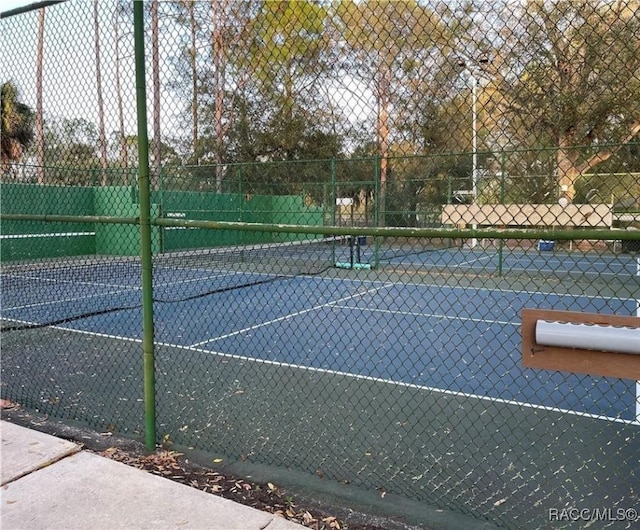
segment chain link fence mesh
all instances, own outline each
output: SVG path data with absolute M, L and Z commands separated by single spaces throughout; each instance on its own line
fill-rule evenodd
M 145 3 L 146 70 L 149 117 L 157 437 L 237 462 L 306 474 L 310 485 L 326 482 L 380 493 L 380 503 L 399 497 L 513 528 L 574 527 L 563 510 L 588 509 L 591 527 L 635 527 L 627 515 L 640 506 L 640 383 L 628 379 L 524 368 L 521 350 L 521 310 L 535 308 L 638 317 L 640 296 L 640 5 L 637 0 L 413 2 L 353 1 L 244 2 L 213 0 Z M 69 1 L 2 15 L 2 387 L 2 397 L 47 414 L 131 436 L 144 432 L 138 150 L 132 4 L 124 1 Z

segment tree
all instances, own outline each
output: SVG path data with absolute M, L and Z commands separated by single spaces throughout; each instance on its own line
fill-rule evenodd
M 190 40 L 187 54 L 191 79 L 192 98 L 191 103 L 192 133 L 191 145 L 192 155 L 192 161 L 197 163 L 199 159 L 199 131 L 198 127 L 199 123 L 198 77 L 197 62 L 197 35 L 198 27 L 195 14 L 195 1 L 191 0 L 183 0 L 182 3 L 187 10 L 188 15 Z
M 103 186 L 107 184 L 107 174 L 105 170 L 107 169 L 107 145 L 105 128 L 104 109 L 104 104 L 102 90 L 102 78 L 100 54 L 99 8 L 98 0 L 94 0 L 93 19 L 94 17 L 94 46 L 96 77 L 96 84 L 99 122 L 98 127 L 99 132 L 100 158 L 100 162 L 102 170 L 102 177 L 101 182 Z
M 522 25 L 513 30 L 511 49 L 506 62 L 512 69 L 501 73 L 499 89 L 503 97 L 502 109 L 515 129 L 538 130 L 541 143 L 551 143 L 556 146 L 557 181 L 561 190 L 566 190 L 567 199 L 573 200 L 580 176 L 606 161 L 640 133 L 640 25 L 638 0 L 621 0 L 603 3 L 596 0 L 564 0 L 552 2 L 529 0 L 521 14 Z
M 420 64 L 434 65 L 429 57 L 433 49 L 446 44 L 446 30 L 434 12 L 415 1 L 400 2 L 371 0 L 359 2 L 352 0 L 341 0 L 337 6 L 337 15 L 349 61 L 353 64 L 353 75 L 361 82 L 369 86 L 375 100 L 376 123 L 375 128 L 380 157 L 380 175 L 381 191 L 380 202 L 384 204 L 386 182 L 389 175 L 388 159 L 391 145 L 392 128 L 395 124 L 391 114 L 395 107 L 402 107 L 400 95 L 414 74 L 421 72 Z
M 160 64 L 159 41 L 159 27 L 158 0 L 151 2 L 151 43 L 152 65 L 152 84 L 153 114 L 152 119 L 153 127 L 152 156 L 152 183 L 153 187 L 157 187 L 159 183 L 160 173 L 161 147 L 162 143 L 161 138 L 161 114 L 160 109 L 161 105 L 160 90 Z
M 1 99 L 0 103 L 1 115 L 0 146 L 0 164 L 3 170 L 7 164 L 20 161 L 34 138 L 33 121 L 34 117 L 32 109 L 19 101 L 19 94 L 15 85 L 11 82 L 4 82 L 1 88 Z
M 244 67 L 252 69 L 254 82 L 245 93 L 246 97 L 242 103 L 246 109 L 253 108 L 254 115 L 260 116 L 261 130 L 257 136 L 262 148 L 258 155 L 269 159 L 294 160 L 304 156 L 306 136 L 318 133 L 318 125 L 322 120 L 316 110 L 318 103 L 318 85 L 327 68 L 322 62 L 322 55 L 328 43 L 324 30 L 327 17 L 326 8 L 317 2 L 305 1 L 265 2 L 250 25 L 251 47 Z
M 175 74 L 171 87 L 188 105 L 190 111 L 191 138 L 189 143 L 191 155 L 187 158 L 190 163 L 214 162 L 215 166 L 215 187 L 220 192 L 225 172 L 224 162 L 229 150 L 229 131 L 233 127 L 235 116 L 233 107 L 235 99 L 242 91 L 251 74 L 241 71 L 245 64 L 244 57 L 249 46 L 247 36 L 248 14 L 257 10 L 251 3 L 228 2 L 228 0 L 210 0 L 206 2 L 195 2 L 191 0 L 181 0 L 174 8 L 174 20 L 179 27 L 187 29 L 188 38 L 183 39 L 180 54 L 174 58 Z
M 122 10 L 121 4 L 118 4 L 114 11 L 114 30 L 115 64 L 115 84 L 118 113 L 118 123 L 119 127 L 117 141 L 119 146 L 120 162 L 124 168 L 128 168 L 128 154 L 124 124 L 124 111 L 121 85 L 120 46 L 120 17 Z M 123 184 L 127 184 L 127 180 L 126 171 L 123 174 Z
M 184 101 L 189 111 L 191 134 L 187 144 L 187 149 L 190 154 L 187 158 L 187 164 L 198 164 L 202 156 L 200 140 L 201 130 L 201 119 L 200 114 L 203 89 L 202 84 L 205 70 L 210 67 L 211 61 L 205 59 L 208 38 L 205 29 L 208 25 L 208 14 L 210 7 L 209 2 L 198 2 L 194 0 L 181 0 L 173 6 L 172 14 L 180 36 L 186 31 L 188 39 L 182 36 L 180 52 L 172 59 L 174 70 L 169 86 L 176 96 Z
M 43 71 L 44 49 L 44 36 L 45 8 L 38 9 L 38 29 L 37 52 L 36 75 L 36 115 L 35 120 L 36 136 L 37 158 L 37 180 L 39 184 L 44 184 L 44 128 L 43 105 Z
M 213 104 L 215 149 L 214 149 L 216 168 L 216 192 L 221 193 L 224 173 L 223 158 L 224 143 L 226 133 L 223 118 L 225 112 L 227 60 L 225 46 L 225 28 L 227 21 L 227 13 L 228 5 L 227 0 L 212 0 L 211 21 L 211 51 L 213 59 L 213 91 L 214 99 Z
M 99 135 L 95 124 L 84 119 L 63 119 L 46 121 L 44 131 L 44 140 L 43 163 L 47 168 L 47 181 L 51 183 L 86 185 L 96 185 L 94 170 L 100 166 L 100 159 L 98 151 Z

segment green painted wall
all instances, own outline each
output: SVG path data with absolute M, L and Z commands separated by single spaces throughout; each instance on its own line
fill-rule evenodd
M 163 217 L 177 219 L 229 221 L 260 223 L 323 225 L 322 208 L 312 208 L 305 206 L 301 196 L 278 196 L 231 194 L 217 194 L 210 192 L 196 192 L 165 191 L 154 194 L 154 199 L 162 202 Z M 163 250 L 168 251 L 181 249 L 268 243 L 283 240 L 283 234 L 276 236 L 271 233 L 261 232 L 226 231 L 184 228 L 164 228 L 163 233 Z M 291 235 L 288 240 L 304 238 L 304 236 Z
M 99 255 L 109 255 L 132 256 L 140 254 L 140 227 L 136 225 L 105 224 L 95 223 L 95 253 Z M 94 189 L 94 209 L 95 215 L 102 216 L 131 217 L 139 217 L 139 204 L 135 203 L 135 196 L 132 187 L 117 186 L 113 187 L 99 187 Z M 160 233 L 158 228 L 152 226 L 152 236 L 153 252 L 157 253 L 160 249 Z M 159 210 L 158 205 L 152 205 L 151 217 L 157 217 Z
M 323 218 L 324 216 L 322 208 L 314 207 L 309 207 L 304 204 L 304 200 L 302 196 L 273 196 L 273 209 L 272 222 L 275 224 L 288 224 L 318 226 L 323 226 Z M 304 239 L 309 237 L 303 234 L 283 234 L 279 237 L 285 236 L 290 240 Z
M 79 255 L 139 255 L 139 226 L 96 223 L 53 223 L 41 221 L 5 221 L 2 225 L 2 242 L 0 254 L 3 261 Z M 302 196 L 282 196 L 227 194 L 187 191 L 157 191 L 152 194 L 152 217 L 194 220 L 209 220 L 259 223 L 323 225 L 323 214 L 320 208 L 305 206 Z M 11 183 L 0 186 L 0 206 L 5 213 L 66 215 L 90 215 L 120 217 L 139 217 L 138 197 L 134 187 L 126 186 L 98 187 L 47 186 Z M 303 236 L 241 231 L 186 228 L 152 228 L 153 253 L 185 249 L 267 243 L 303 238 Z
M 78 255 L 90 255 L 95 253 L 94 228 L 93 223 L 53 223 L 41 221 L 3 221 L 1 228 L 0 260 L 7 261 Z M 3 213 L 67 215 L 93 215 L 93 197 L 94 189 L 90 187 L 48 186 L 29 184 L 12 183 L 0 185 L 0 209 Z

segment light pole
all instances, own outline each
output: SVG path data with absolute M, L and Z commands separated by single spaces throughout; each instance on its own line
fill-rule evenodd
M 469 78 L 472 84 L 472 151 L 473 149 L 472 158 L 472 192 L 473 202 L 475 203 L 477 199 L 477 182 L 478 178 L 477 155 L 477 94 L 478 80 L 473 73 L 469 70 Z
M 468 79 L 471 83 L 472 105 L 472 170 L 471 174 L 472 186 L 472 203 L 476 204 L 478 195 L 478 159 L 477 132 L 478 111 L 477 108 L 479 79 L 463 58 L 458 58 L 458 66 L 468 72 Z M 476 64 L 481 67 L 489 62 L 488 58 L 483 55 L 477 59 Z M 477 244 L 477 238 L 472 238 L 470 244 L 473 249 Z M 473 229 L 477 228 L 477 224 L 473 223 L 472 226 Z

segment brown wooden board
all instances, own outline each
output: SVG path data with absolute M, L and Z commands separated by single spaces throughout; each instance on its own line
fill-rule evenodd
M 640 355 L 573 348 L 552 347 L 536 344 L 536 322 L 541 320 L 570 323 L 595 324 L 640 328 L 640 317 L 610 315 L 534 309 L 523 309 L 521 314 L 522 322 L 522 360 L 525 367 L 627 379 L 640 380 Z

